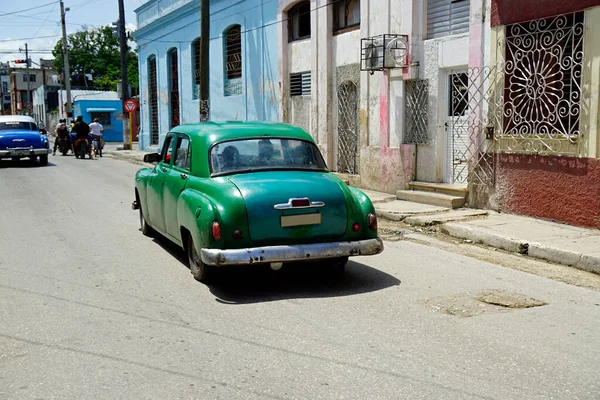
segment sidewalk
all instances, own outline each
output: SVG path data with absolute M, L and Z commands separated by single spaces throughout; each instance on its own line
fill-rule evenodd
M 581 228 L 534 218 L 500 213 L 494 211 L 463 208 L 454 210 L 399 200 L 394 200 L 395 196 L 367 190 L 363 190 L 373 201 L 377 213 L 380 217 L 419 226 L 439 226 L 440 231 L 451 236 L 530 256 L 600 274 L 600 230 Z
M 374 204 L 378 217 L 418 226 L 438 226 L 440 231 L 451 236 L 530 256 L 600 274 L 600 230 L 581 228 L 534 218 L 494 212 L 495 211 L 464 208 L 453 210 L 446 208 L 399 200 L 394 195 L 368 190 L 363 190 Z M 147 152 L 139 150 L 136 142 L 131 150 L 116 150 L 122 143 L 106 143 L 104 153 L 105 155 L 144 165 L 143 157 Z

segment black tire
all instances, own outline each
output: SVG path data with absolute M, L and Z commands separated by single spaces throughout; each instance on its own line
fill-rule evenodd
M 187 250 L 190 269 L 191 273 L 196 280 L 200 282 L 205 283 L 209 282 L 213 274 L 214 267 L 206 265 L 203 263 L 196 249 L 191 235 L 188 235 L 187 246 Z
M 140 223 L 141 229 L 140 229 L 145 236 L 152 237 L 154 234 L 154 229 L 148 225 L 144 215 L 143 216 L 142 206 L 140 202 L 139 204 L 139 213 Z
M 48 155 L 40 155 L 39 157 L 39 161 L 41 166 L 46 166 L 48 163 Z
M 66 148 L 62 150 L 62 155 L 65 156 L 66 156 L 68 152 L 68 148 L 67 150 Z

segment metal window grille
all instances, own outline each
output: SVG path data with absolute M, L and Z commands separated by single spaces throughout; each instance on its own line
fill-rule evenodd
M 359 146 L 358 129 L 358 87 L 353 81 L 346 81 L 339 86 L 338 91 L 338 157 L 337 168 L 338 172 L 352 174 L 358 174 L 358 150 Z
M 333 30 L 335 31 L 345 29 L 351 27 L 360 25 L 360 0 L 340 0 L 333 3 Z
M 196 100 L 200 98 L 201 71 L 200 64 L 200 39 L 198 38 L 192 43 L 193 59 L 192 72 L 193 70 L 193 99 Z
M 241 29 L 240 25 L 236 25 L 228 30 L 225 36 L 225 73 L 224 92 L 225 96 L 240 95 L 242 92 L 242 54 L 241 33 Z
M 405 89 L 405 144 L 425 144 L 429 142 L 428 129 L 428 94 L 429 84 L 428 80 L 415 79 L 404 81 Z
M 302 1 L 288 11 L 288 42 L 305 39 L 311 37 L 311 18 L 310 1 Z
M 111 123 L 111 117 L 110 119 L 111 113 L 109 112 L 92 112 L 91 115 L 91 119 L 93 122 L 96 118 L 98 119 L 100 124 L 105 125 L 110 125 Z
M 159 132 L 158 109 L 157 75 L 157 64 L 156 57 L 152 57 L 148 62 L 149 90 L 149 114 L 151 138 L 151 145 L 158 145 L 159 141 Z
M 470 0 L 428 0 L 427 5 L 427 34 L 428 38 L 434 38 L 461 33 L 468 32 L 469 28 Z
M 506 26 L 505 39 L 505 66 L 502 144 L 501 148 L 510 152 L 578 154 L 579 148 L 581 101 L 581 82 L 584 54 L 584 12 L 578 12 Z
M 295 73 L 290 74 L 290 96 L 309 95 L 311 94 L 311 74 L 310 70 L 305 72 Z
M 169 65 L 170 69 L 169 84 L 170 106 L 170 128 L 180 125 L 179 95 L 179 79 L 178 56 L 178 51 L 175 49 L 169 53 Z

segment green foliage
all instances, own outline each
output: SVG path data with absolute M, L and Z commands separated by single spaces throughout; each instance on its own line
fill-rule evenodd
M 113 35 L 111 27 L 107 26 L 87 29 L 68 35 L 69 51 L 69 62 L 71 72 L 78 71 L 84 71 L 88 73 L 94 69 L 94 88 L 114 91 L 121 77 L 119 38 Z M 128 46 L 128 81 L 134 89 L 139 86 L 137 53 Z M 59 73 L 64 73 L 63 45 L 60 39 L 56 44 L 52 52 L 55 58 L 54 64 Z

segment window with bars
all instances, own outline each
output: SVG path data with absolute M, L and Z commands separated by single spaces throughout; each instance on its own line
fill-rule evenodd
M 200 95 L 201 74 L 200 59 L 200 38 L 196 38 L 192 43 L 192 67 L 193 75 L 192 79 L 193 85 L 193 99 L 195 100 L 199 99 Z
M 333 31 L 337 31 L 352 27 L 356 27 L 360 26 L 360 0 L 339 0 L 333 4 Z
M 91 115 L 91 120 L 93 121 L 97 118 L 99 123 L 103 125 L 111 125 L 111 113 L 109 112 L 92 112 Z
M 242 92 L 242 55 L 241 32 L 241 25 L 235 25 L 226 31 L 224 36 L 225 70 L 224 95 L 227 96 L 240 95 Z
M 149 97 L 149 117 L 151 138 L 151 145 L 158 145 L 159 141 L 158 103 L 157 82 L 157 62 L 155 56 L 151 56 L 148 60 Z
M 169 68 L 169 82 L 170 124 L 170 128 L 180 125 L 179 96 L 178 55 L 177 49 L 173 49 L 168 52 Z
M 529 140 L 534 140 L 530 148 L 534 151 L 565 152 L 576 151 L 576 138 L 580 134 L 581 94 L 581 80 L 584 56 L 584 12 L 578 12 L 506 26 L 505 40 L 504 119 L 504 134 Z
M 302 1 L 297 4 L 288 11 L 288 42 L 310 38 L 311 34 L 311 18 L 310 1 Z
M 31 75 L 24 74 L 23 77 L 23 82 L 28 82 L 28 75 L 29 77 L 29 82 L 36 82 L 36 75 L 34 74 L 29 74 Z
M 311 95 L 311 74 L 310 70 L 305 72 L 295 73 L 290 74 L 290 96 Z
M 468 32 L 469 28 L 470 0 L 428 0 L 427 5 L 427 36 L 429 39 L 439 37 Z

